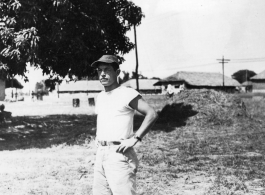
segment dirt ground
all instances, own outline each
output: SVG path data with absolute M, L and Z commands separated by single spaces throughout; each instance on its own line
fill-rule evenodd
M 135 147 L 141 162 L 137 176 L 138 194 L 155 195 L 195 195 L 220 194 L 228 195 L 237 194 L 260 195 L 265 194 L 265 172 L 264 149 L 265 127 L 263 122 L 253 128 L 253 124 L 236 127 L 215 127 L 211 129 L 199 129 L 193 126 L 187 126 L 183 122 L 178 124 L 162 123 L 158 122 L 145 138 L 142 144 Z M 4 103 L 7 111 L 11 111 L 13 116 L 10 123 L 1 124 L 0 129 L 0 194 L 15 195 L 71 195 L 85 195 L 91 194 L 93 175 L 93 168 L 96 149 L 93 141 L 95 134 L 96 118 L 93 114 L 95 108 L 88 106 L 87 97 L 83 97 L 80 108 L 73 108 L 70 97 L 60 101 L 52 99 L 41 102 L 32 102 L 28 100 L 24 102 L 10 103 Z M 137 115 L 135 119 L 135 130 L 139 126 L 143 118 Z
M 89 162 L 86 161 L 86 158 L 94 155 L 94 150 L 88 147 L 70 146 L 61 145 L 59 146 L 43 149 L 33 149 L 9 151 L 2 151 L 0 156 L 1 164 L 0 176 L 1 180 L 0 194 L 15 194 L 19 195 L 34 194 L 89 194 L 91 190 L 92 177 L 91 176 L 93 169 Z

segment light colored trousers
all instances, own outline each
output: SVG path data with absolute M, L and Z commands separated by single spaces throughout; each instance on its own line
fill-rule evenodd
M 136 195 L 136 176 L 137 168 L 139 164 L 136 154 L 133 148 L 127 149 L 125 153 L 120 153 L 116 152 L 117 147 L 118 148 L 117 144 L 112 146 L 99 146 L 97 150 L 96 160 L 94 170 L 93 195 Z

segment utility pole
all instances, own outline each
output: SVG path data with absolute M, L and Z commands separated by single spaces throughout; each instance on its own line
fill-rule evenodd
M 11 79 L 11 87 L 12 89 L 11 94 L 12 100 L 14 95 L 13 92 L 13 80 L 14 76 L 12 74 Z
M 136 77 L 136 83 L 137 91 L 139 91 L 139 87 L 138 74 L 138 65 L 139 67 L 138 61 L 138 57 L 137 46 L 137 42 L 136 29 L 136 25 L 134 25 L 134 33 L 135 43 L 135 47 L 136 61 L 136 67 L 135 71 Z
M 224 64 L 227 63 L 229 63 L 227 62 L 231 60 L 229 59 L 224 59 L 224 55 L 222 58 L 223 59 L 216 59 L 221 62 L 218 63 L 222 63 L 223 79 L 223 88 L 225 86 L 224 77 Z
M 58 99 L 59 97 L 59 82 L 57 85 L 57 89 Z

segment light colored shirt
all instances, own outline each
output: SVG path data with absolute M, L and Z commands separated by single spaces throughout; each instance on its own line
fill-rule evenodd
M 126 139 L 130 137 L 133 133 L 133 118 L 135 110 L 130 107 L 129 104 L 133 99 L 140 95 L 136 90 L 122 86 L 108 92 L 103 91 L 98 95 L 96 103 L 96 109 L 95 109 L 97 116 L 97 140 L 106 141 L 118 141 L 122 139 Z

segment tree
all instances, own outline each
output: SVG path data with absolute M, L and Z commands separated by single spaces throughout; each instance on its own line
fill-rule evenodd
M 257 74 L 253 71 L 249 70 L 245 69 L 247 70 L 240 70 L 236 72 L 232 75 L 232 78 L 236 80 L 240 83 L 242 83 L 246 81 L 249 81 L 251 77 L 255 76 Z
M 158 80 L 162 80 L 158 77 L 153 77 L 150 79 Z
M 141 74 L 138 74 L 137 73 L 133 71 L 132 74 L 131 79 L 136 79 L 137 78 L 137 74 L 138 75 L 138 79 L 149 79 Z
M 45 88 L 46 90 L 51 92 L 55 90 L 56 84 L 60 84 L 61 82 L 61 80 L 55 79 L 47 79 L 43 81 L 43 82 L 45 86 Z
M 5 26 L 0 28 L 0 66 L 5 67 L 9 76 L 20 75 L 27 79 L 25 76 L 26 68 L 26 63 L 30 63 L 31 66 L 40 67 L 45 74 L 50 74 L 51 78 L 62 76 L 64 78 L 67 74 L 71 79 L 74 75 L 78 77 L 91 76 L 97 74 L 89 65 L 103 54 L 114 54 L 119 56 L 120 63 L 125 60 L 121 57 L 132 49 L 134 45 L 125 34 L 135 25 L 139 25 L 144 16 L 140 8 L 133 3 L 126 0 L 81 0 L 77 1 L 73 0 L 1 0 L 0 5 L 0 21 L 4 22 Z
M 37 82 L 35 86 L 35 93 L 43 95 L 46 94 L 47 95 L 48 94 L 48 90 L 45 84 L 45 83 L 44 79 L 43 81 Z

